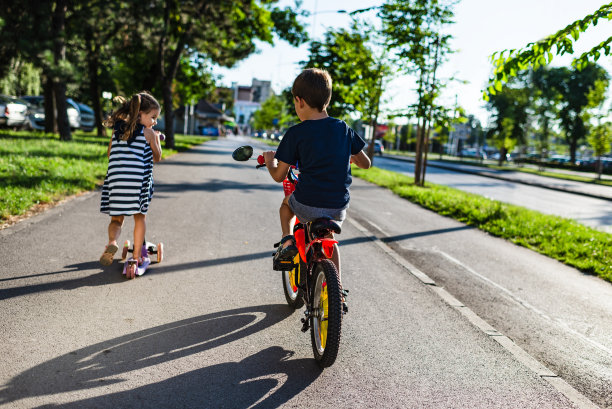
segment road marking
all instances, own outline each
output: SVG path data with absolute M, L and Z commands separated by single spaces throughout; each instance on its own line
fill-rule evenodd
M 506 288 L 477 272 L 467 265 L 446 253 L 435 248 L 433 251 L 443 256 L 453 263 L 461 267 L 474 276 L 503 292 L 510 300 L 530 310 L 545 319 L 563 328 L 563 329 L 580 338 L 584 341 L 612 356 L 612 350 L 601 344 L 589 338 L 583 334 L 571 328 L 567 323 L 556 318 L 551 317 L 545 313 L 521 298 Z
M 388 255 L 415 277 L 426 285 L 448 305 L 457 311 L 487 336 L 497 342 L 519 362 L 535 373 L 542 379 L 546 381 L 560 393 L 567 398 L 580 409 L 597 409 L 598 407 L 586 397 L 524 350 L 510 339 L 502 334 L 445 290 L 437 285 L 431 278 L 411 264 L 373 233 L 356 221 L 354 217 L 346 219 L 365 236 L 369 238 Z M 461 266 L 467 269 L 504 292 L 517 302 L 526 307 L 531 305 L 517 298 L 508 290 L 474 271 L 457 260 Z M 451 261 L 456 260 L 442 251 L 436 250 L 441 254 L 448 257 Z M 532 306 L 533 311 L 539 311 Z M 369 220 L 367 224 L 373 224 Z M 547 317 L 543 312 L 542 316 Z

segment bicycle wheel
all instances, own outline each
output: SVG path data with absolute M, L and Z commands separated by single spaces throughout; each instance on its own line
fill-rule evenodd
M 299 253 L 295 255 L 293 262 L 296 266 L 293 270 L 287 271 L 282 271 L 283 288 L 286 300 L 289 306 L 294 309 L 301 308 L 304 304 L 302 290 L 296 285 L 304 278 L 300 275 L 306 273 L 306 265 L 301 261 Z
M 314 356 L 319 366 L 323 368 L 331 366 L 335 361 L 338 353 L 341 333 L 342 310 L 339 279 L 335 266 L 330 260 L 323 260 L 315 264 L 313 273 L 312 304 L 313 309 L 311 317 L 311 338 Z

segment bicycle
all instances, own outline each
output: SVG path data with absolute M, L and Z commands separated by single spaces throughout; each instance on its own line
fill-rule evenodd
M 284 292 L 287 303 L 292 309 L 298 309 L 305 305 L 305 317 L 301 319 L 303 332 L 310 330 L 314 358 L 321 368 L 329 367 L 335 362 L 339 350 L 343 316 L 347 311 L 342 299 L 349 293 L 342 288 L 336 267 L 330 259 L 337 241 L 327 237 L 333 233 L 340 234 L 341 227 L 331 219 L 321 218 L 304 224 L 297 220 L 293 230 L 298 253 L 292 261 L 273 263 L 273 269 L 281 271 Z M 252 146 L 243 146 L 236 149 L 232 155 L 235 160 L 246 161 L 252 158 L 253 150 Z M 298 180 L 291 168 L 283 184 L 286 196 L 291 194 Z M 257 159 L 256 169 L 266 166 L 261 154 Z M 275 247 L 281 244 L 276 242 Z

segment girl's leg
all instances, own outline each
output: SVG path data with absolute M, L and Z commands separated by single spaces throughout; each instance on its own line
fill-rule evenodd
M 108 227 L 108 234 L 109 240 L 108 244 L 117 245 L 117 241 L 120 235 L 121 231 L 124 221 L 124 216 L 111 216 L 111 220 Z
M 146 214 L 134 214 L 134 248 L 133 255 L 134 259 L 140 259 L 141 255 L 142 246 L 144 243 L 145 234 L 146 230 Z
M 105 266 L 110 266 L 113 262 L 114 255 L 118 249 L 117 241 L 121 232 L 122 224 L 123 226 L 124 216 L 111 216 L 111 220 L 108 227 L 108 236 L 109 240 L 107 245 L 100 259 L 100 263 Z

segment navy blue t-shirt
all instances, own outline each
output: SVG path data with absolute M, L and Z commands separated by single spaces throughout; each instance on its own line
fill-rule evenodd
M 330 117 L 317 120 L 306 120 L 290 128 L 283 137 L 276 151 L 275 158 L 290 165 L 295 165 L 299 163 L 299 182 L 294 193 L 294 197 L 299 203 L 313 207 L 337 209 L 346 207 L 350 200 L 349 190 L 352 180 L 350 165 L 350 156 L 359 153 L 365 145 L 363 139 L 343 121 Z

